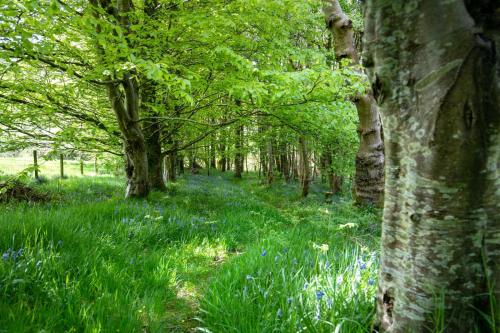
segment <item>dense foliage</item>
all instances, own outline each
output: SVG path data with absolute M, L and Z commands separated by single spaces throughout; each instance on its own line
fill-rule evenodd
M 35 146 L 49 147 L 55 151 L 106 152 L 121 156 L 120 129 L 106 94 L 110 82 L 119 82 L 125 77 L 133 77 L 138 83 L 140 99 L 140 119 L 145 136 L 158 131 L 163 155 L 177 152 L 204 160 L 217 157 L 232 158 L 239 150 L 234 148 L 235 128 L 244 125 L 245 138 L 244 153 L 257 156 L 258 148 L 271 139 L 276 146 L 296 146 L 299 135 L 308 137 L 311 150 L 319 156 L 326 150 L 333 155 L 335 172 L 344 175 L 352 175 L 354 154 L 357 139 L 355 111 L 348 98 L 364 89 L 362 81 L 357 73 L 348 69 L 339 70 L 329 47 L 330 38 L 326 30 L 320 1 L 135 1 L 132 8 L 118 16 L 128 22 L 125 30 L 107 1 L 23 1 L 9 1 L 1 10 L 0 70 L 3 76 L 0 86 L 0 101 L 3 111 L 0 115 L 1 151 L 8 151 Z M 125 100 L 126 90 L 120 90 L 121 98 Z

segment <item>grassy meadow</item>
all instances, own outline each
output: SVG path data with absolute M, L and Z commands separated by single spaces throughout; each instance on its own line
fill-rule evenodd
M 277 183 L 272 187 L 261 185 L 255 174 L 245 174 L 242 181 L 234 181 L 231 173 L 210 175 L 192 175 L 181 177 L 177 184 L 170 184 L 166 193 L 152 193 L 147 200 L 124 200 L 124 179 L 113 177 L 93 177 L 54 179 L 35 186 L 41 191 L 52 193 L 53 200 L 44 204 L 11 203 L 0 206 L 0 332 L 332 332 L 368 332 L 374 312 L 374 299 L 378 258 L 380 216 L 378 211 L 353 207 L 348 196 L 336 198 L 332 204 L 323 203 L 324 186 L 317 181 L 309 198 L 300 200 L 296 184 Z
M 24 157 L 0 157 L 0 175 L 12 174 L 16 174 L 33 165 L 33 157 L 22 156 Z M 39 173 L 41 177 L 51 178 L 60 176 L 60 162 L 58 159 L 54 160 L 44 160 L 43 158 L 39 158 Z M 74 160 L 64 160 L 64 172 L 65 176 L 73 177 L 77 177 L 81 176 L 80 161 Z M 94 163 L 90 161 L 84 161 L 84 175 L 89 175 L 96 176 L 95 172 Z

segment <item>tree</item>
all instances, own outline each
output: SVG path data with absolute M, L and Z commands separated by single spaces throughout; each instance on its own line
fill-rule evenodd
M 384 175 L 384 147 L 382 139 L 382 128 L 380 120 L 379 112 L 371 91 L 369 89 L 366 93 L 354 95 L 352 99 L 356 106 L 359 120 L 359 126 L 358 130 L 360 142 L 358 151 L 356 155 L 356 167 L 353 190 L 356 203 L 381 205 L 383 201 Z M 336 58 L 340 63 L 344 59 L 348 59 L 351 65 L 360 66 L 360 57 L 356 49 L 352 22 L 343 11 L 338 0 L 324 0 L 325 4 L 324 9 L 327 25 L 333 37 Z
M 366 4 L 365 45 L 368 55 L 366 62 L 373 91 L 381 112 L 386 143 L 386 179 L 381 261 L 377 302 L 378 321 L 382 332 L 425 332 L 431 330 L 438 302 L 444 305 L 444 329 L 448 332 L 477 332 L 498 331 L 500 324 L 499 310 L 500 300 L 500 175 L 500 25 L 498 1 L 472 1 L 462 0 L 440 1 L 425 0 L 398 2 L 371 0 Z

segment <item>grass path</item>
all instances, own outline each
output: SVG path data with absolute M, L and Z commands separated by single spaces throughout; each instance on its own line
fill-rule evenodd
M 3 206 L 0 215 L 0 288 L 0 332 L 26 331 L 123 332 L 190 332 L 197 328 L 209 332 L 296 332 L 303 326 L 322 332 L 332 331 L 330 325 L 348 316 L 356 325 L 347 324 L 345 332 L 363 331 L 358 327 L 367 327 L 372 307 L 372 282 L 376 261 L 370 259 L 378 245 L 375 239 L 378 216 L 372 212 L 353 209 L 348 202 L 339 202 L 333 205 L 324 204 L 318 187 L 307 200 L 299 200 L 295 185 L 277 185 L 270 189 L 260 185 L 254 177 L 237 183 L 229 176 L 198 176 L 184 178 L 165 193 L 153 193 L 146 201 L 122 200 L 123 187 L 120 180 L 109 178 L 89 178 L 54 180 L 42 185 L 42 189 L 56 194 L 57 200 L 51 203 L 32 206 L 21 204 Z M 339 274 L 353 283 L 334 286 Z M 317 300 L 317 288 L 324 290 L 325 296 Z M 321 319 L 316 319 L 318 308 L 322 313 Z M 337 306 L 336 312 L 330 309 L 333 303 Z

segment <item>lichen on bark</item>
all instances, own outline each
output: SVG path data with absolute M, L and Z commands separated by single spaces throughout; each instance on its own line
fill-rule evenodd
M 372 0 L 366 2 L 365 21 L 365 45 L 369 62 L 368 74 L 382 115 L 386 151 L 386 182 L 382 242 L 381 265 L 377 301 L 378 323 L 382 332 L 427 332 L 433 329 L 437 295 L 443 295 L 445 332 L 486 332 L 498 325 L 498 318 L 491 325 L 482 314 L 498 316 L 490 306 L 491 297 L 500 305 L 500 198 L 498 169 L 500 162 L 500 64 L 498 48 L 500 33 L 500 4 L 486 0 L 475 2 L 460 0 L 439 1 L 419 0 L 396 2 Z

